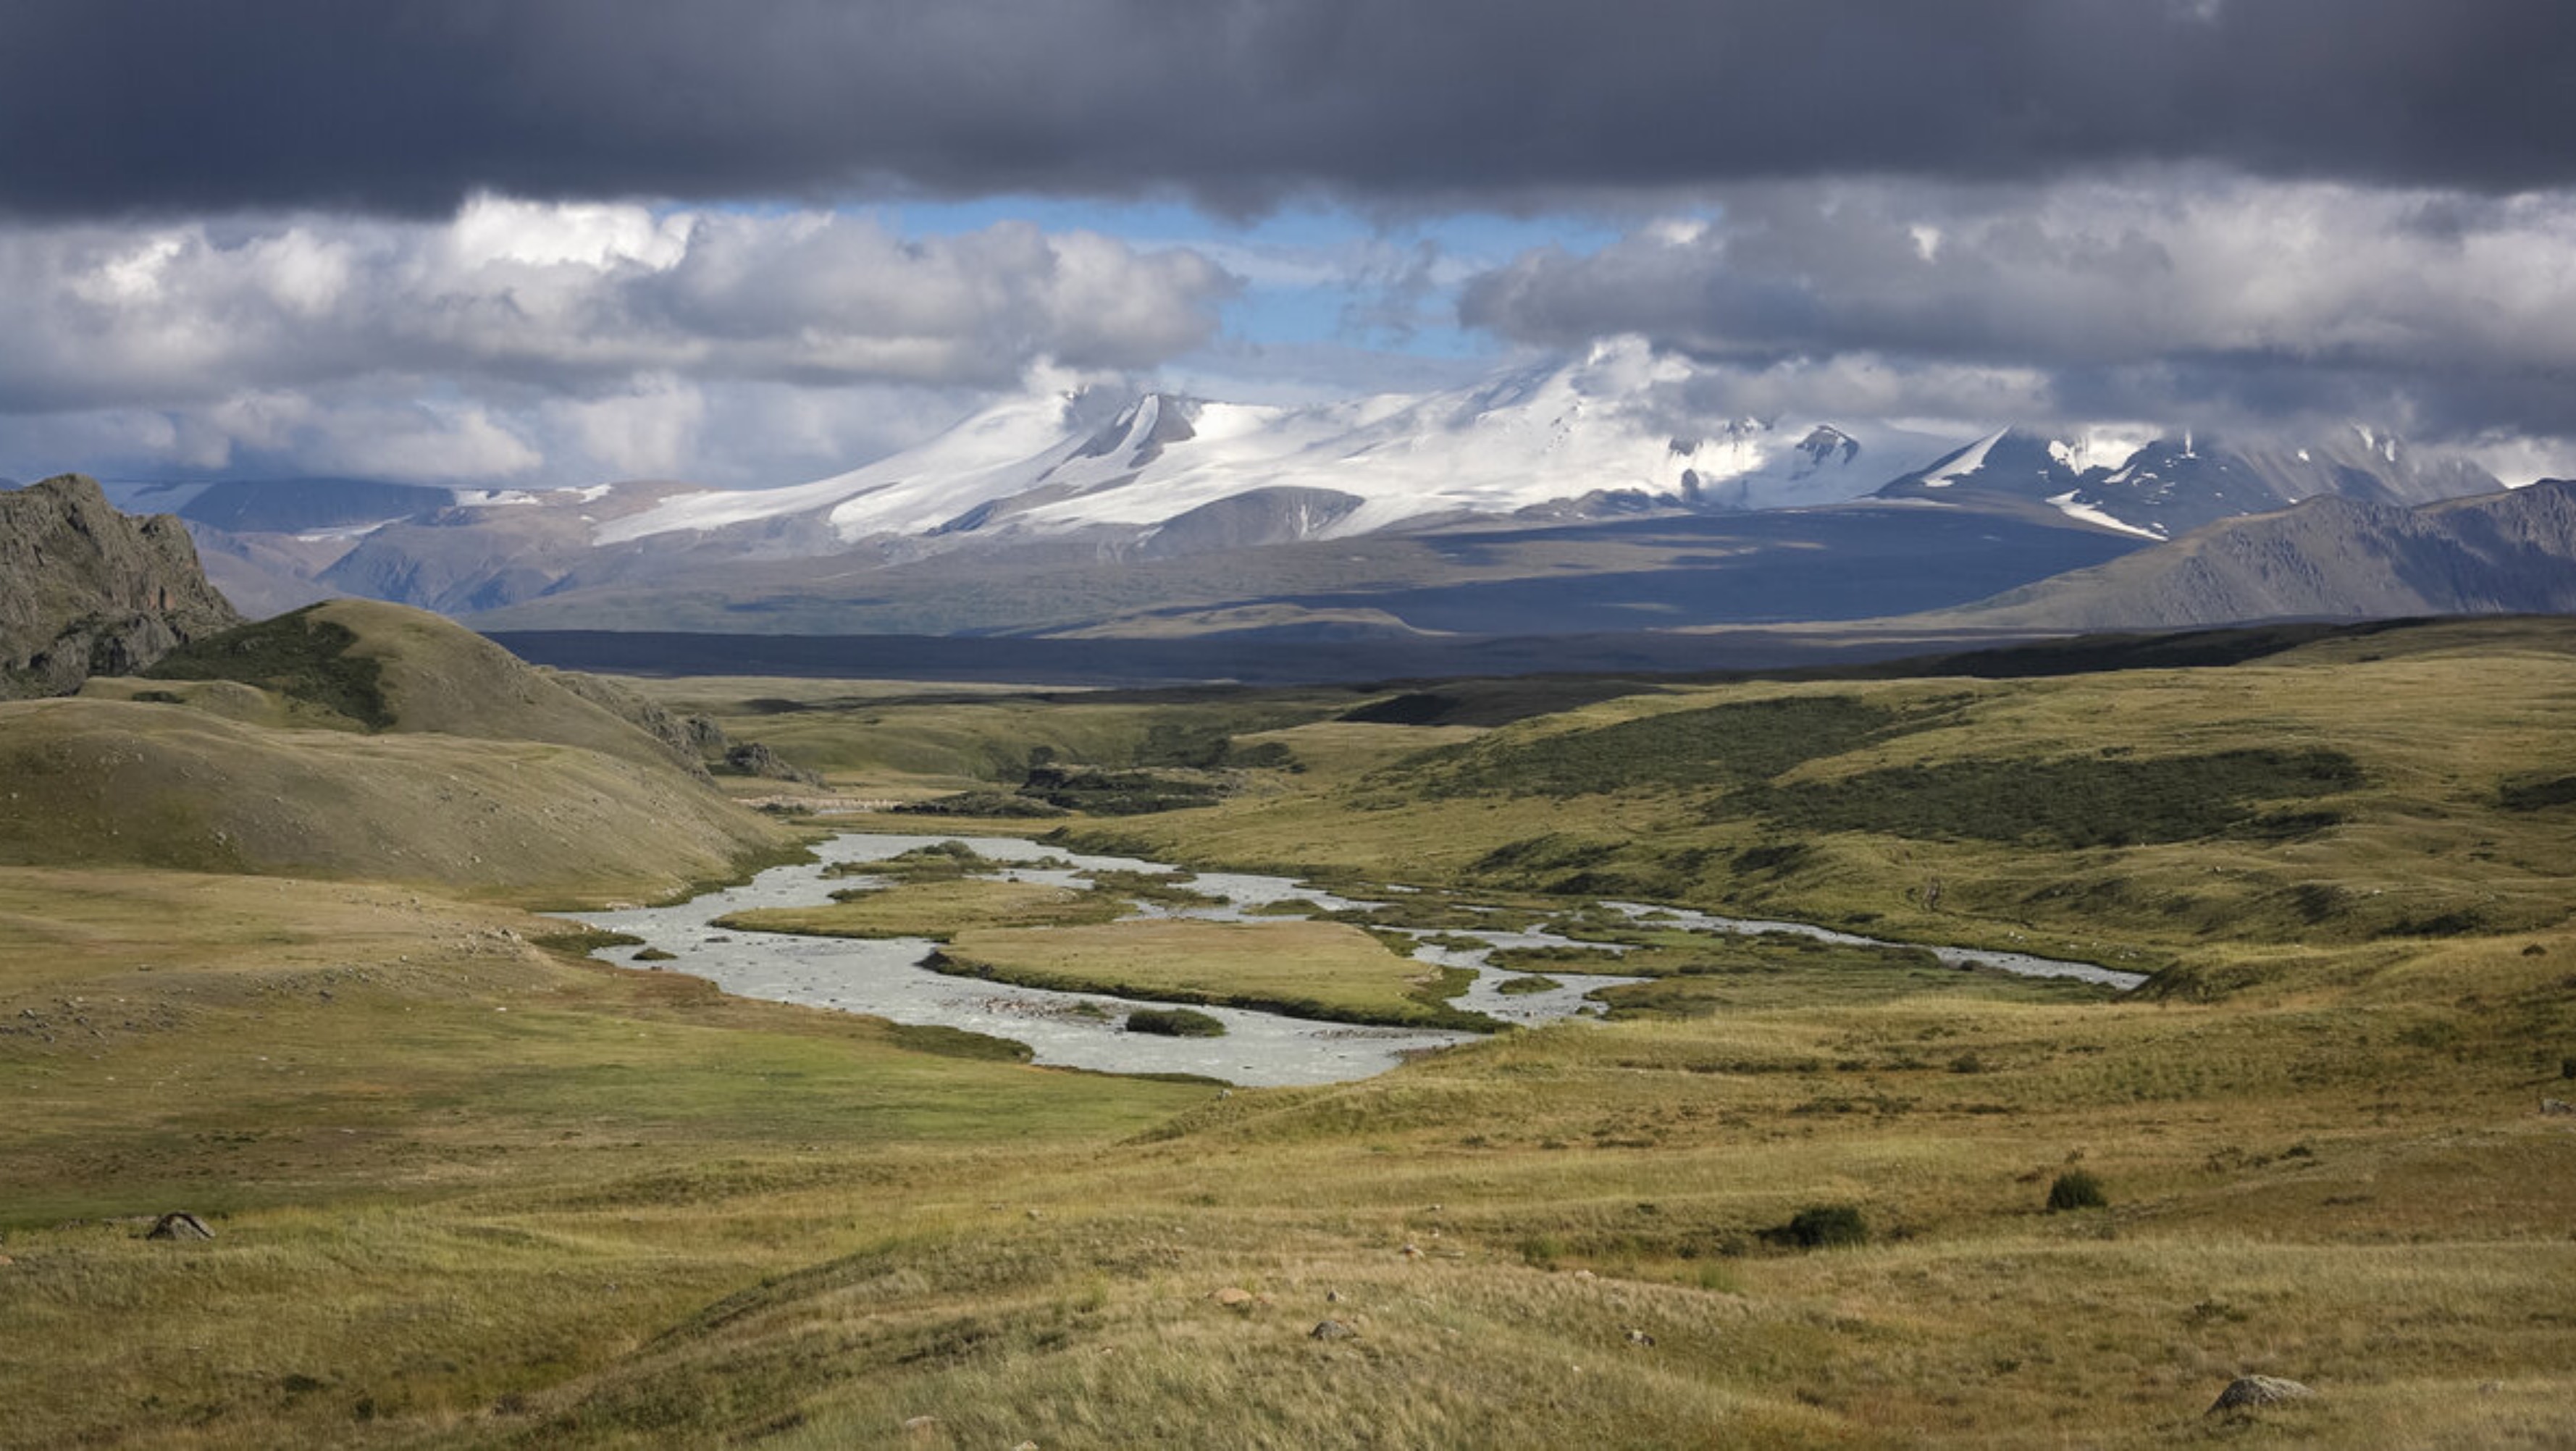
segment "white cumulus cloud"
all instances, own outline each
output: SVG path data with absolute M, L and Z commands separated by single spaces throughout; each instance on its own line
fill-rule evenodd
M 1237 279 L 1187 248 L 1145 249 L 1105 235 L 1005 222 L 957 235 L 903 236 L 872 219 L 825 212 L 663 211 L 635 203 L 535 202 L 481 195 L 437 223 L 318 215 L 130 224 L 95 222 L 0 227 L 0 469 L 31 474 L 101 456 L 46 457 L 67 438 L 120 437 L 106 456 L 138 469 L 268 466 L 413 478 L 667 473 L 759 483 L 745 457 L 794 469 L 847 467 L 847 455 L 783 463 L 774 440 L 736 435 L 729 407 L 782 387 L 848 405 L 853 393 L 889 389 L 917 408 L 925 395 L 1012 387 L 1035 366 L 1146 369 L 1209 341 Z M 862 436 L 880 435 L 887 410 L 860 405 Z M 800 434 L 821 444 L 851 431 L 807 425 Z

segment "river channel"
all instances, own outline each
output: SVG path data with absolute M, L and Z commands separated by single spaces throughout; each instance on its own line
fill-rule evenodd
M 1038 1063 L 1113 1072 L 1195 1074 L 1248 1086 L 1319 1084 L 1371 1077 L 1414 1055 L 1473 1040 L 1470 1033 L 1316 1022 L 1242 1008 L 1201 1008 L 1226 1024 L 1223 1038 L 1173 1038 L 1123 1031 L 1128 1002 L 1098 994 L 1058 992 L 942 975 L 919 966 L 937 944 L 922 938 L 848 939 L 731 931 L 711 925 L 719 917 L 749 908 L 812 906 L 871 879 L 826 873 L 893 857 L 915 848 L 962 840 L 1007 879 L 1083 889 L 1094 871 L 1172 872 L 1175 868 L 1141 859 L 1066 853 L 1020 838 L 849 833 L 818 845 L 814 863 L 772 868 L 746 883 L 671 906 L 563 913 L 569 920 L 638 937 L 642 943 L 598 951 L 600 959 L 625 964 L 649 949 L 674 954 L 668 969 L 698 976 L 736 995 L 872 1014 L 905 1023 L 942 1025 L 1019 1041 L 1030 1046 Z M 1505 1021 L 1530 1025 L 1599 1013 L 1587 994 L 1633 978 L 1548 971 L 1553 990 L 1505 994 L 1501 984 L 1527 975 L 1488 967 L 1482 959 L 1495 947 L 1589 946 L 1545 932 L 1446 931 L 1413 954 L 1426 963 L 1477 969 L 1476 980 L 1454 1003 Z M 1281 877 L 1201 871 L 1186 886 L 1222 904 L 1138 907 L 1134 915 L 1247 921 L 1254 909 L 1285 901 L 1310 902 L 1323 911 L 1365 909 L 1382 903 L 1341 897 Z M 1607 903 L 1612 910 L 1667 928 L 1716 933 L 1789 931 L 1850 944 L 1873 940 L 1796 923 L 1750 922 L 1639 904 Z M 1952 948 L 1933 948 L 1948 963 L 1976 962 L 2027 975 L 2079 977 L 2125 989 L 2144 979 L 2087 964 Z M 1483 950 L 1455 945 L 1461 935 L 1485 942 Z

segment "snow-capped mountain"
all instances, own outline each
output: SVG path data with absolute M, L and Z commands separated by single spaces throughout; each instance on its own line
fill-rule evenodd
M 1936 499 L 1968 492 L 1996 493 L 2044 502 L 2073 518 L 2155 540 L 2171 539 L 2220 520 L 2276 510 L 2312 497 L 2331 495 L 2378 503 L 2412 506 L 2501 488 L 2492 475 L 2461 457 L 2419 452 L 2393 436 L 2356 424 L 2320 439 L 2301 441 L 2231 439 L 2148 428 L 2110 426 L 2055 436 L 2019 429 L 1998 430 L 1884 486 L 1878 497 Z
M 1902 515 L 1933 573 L 2008 535 L 1965 526 L 2010 515 L 2014 557 L 2033 569 L 2066 568 L 2071 534 L 2132 546 L 2324 493 L 2406 505 L 2495 488 L 2482 469 L 2363 429 L 2293 445 L 2142 426 L 2054 431 L 1836 418 L 1697 418 L 1681 404 L 1699 383 L 1689 362 L 1618 342 L 1573 361 L 1515 369 L 1461 390 L 1288 407 L 1235 403 L 1061 381 L 991 406 L 917 447 L 834 476 L 775 490 L 718 490 L 661 480 L 525 491 L 352 488 L 337 480 L 212 487 L 181 505 L 222 588 L 267 609 L 338 591 L 469 615 L 590 592 L 698 590 L 758 617 L 775 598 L 834 599 L 889 570 L 930 563 L 942 579 L 969 565 L 1004 571 L 1116 567 L 1326 541 L 1340 542 L 1692 524 L 1669 535 L 1768 535 L 1749 523 L 1786 511 L 1870 511 L 1873 520 L 1813 519 L 1818 539 L 1859 537 Z M 1610 554 L 1574 552 L 1546 565 L 1553 572 L 1611 569 Z M 1141 608 L 1141 576 L 1083 590 Z M 1716 559 L 1725 552 L 1678 545 L 1657 560 Z M 1809 539 L 1794 557 L 1824 564 L 1837 550 Z M 1406 569 L 1486 551 L 1433 550 Z M 1993 562 L 1991 588 L 2006 588 L 2019 565 Z M 1669 563 L 1628 561 L 1614 567 L 1652 572 Z
M 1424 396 L 1383 396 L 1298 408 L 1230 404 L 1155 393 L 1127 401 L 1071 388 L 1002 403 L 909 452 L 803 486 L 763 491 L 709 491 L 675 497 L 597 528 L 596 543 L 612 545 L 683 532 L 705 533 L 796 515 L 817 515 L 845 545 L 888 536 L 962 543 L 962 536 L 1030 538 L 1104 531 L 1149 547 L 1166 527 L 1224 517 L 1232 544 L 1358 536 L 1429 520 L 1533 511 L 1555 517 L 1647 508 L 1756 509 L 1825 503 L 1858 496 L 1954 447 L 1958 440 L 1869 423 L 1743 419 L 1677 436 L 1659 402 L 1658 385 L 1682 381 L 1688 365 L 1654 357 L 1638 345 L 1606 345 L 1578 364 L 1525 368 L 1472 388 Z

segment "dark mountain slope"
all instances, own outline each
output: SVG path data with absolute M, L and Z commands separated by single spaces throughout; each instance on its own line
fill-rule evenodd
M 2274 619 L 2353 619 L 2424 615 L 2545 614 L 2576 612 L 2576 481 L 2545 481 L 2523 489 L 2408 508 L 2337 497 L 2315 498 L 2286 511 L 2219 523 L 2172 543 L 2006 593 L 1936 617 L 1946 623 L 2008 629 L 2169 629 Z

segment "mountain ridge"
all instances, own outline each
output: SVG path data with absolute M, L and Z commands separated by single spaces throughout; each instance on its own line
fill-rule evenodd
M 2280 511 L 2220 521 L 2181 539 L 1919 619 L 1996 628 L 2099 629 L 2175 629 L 2270 620 L 2576 612 L 2576 480 L 2546 480 L 2498 493 L 2405 506 L 2328 495 L 2311 498 Z

